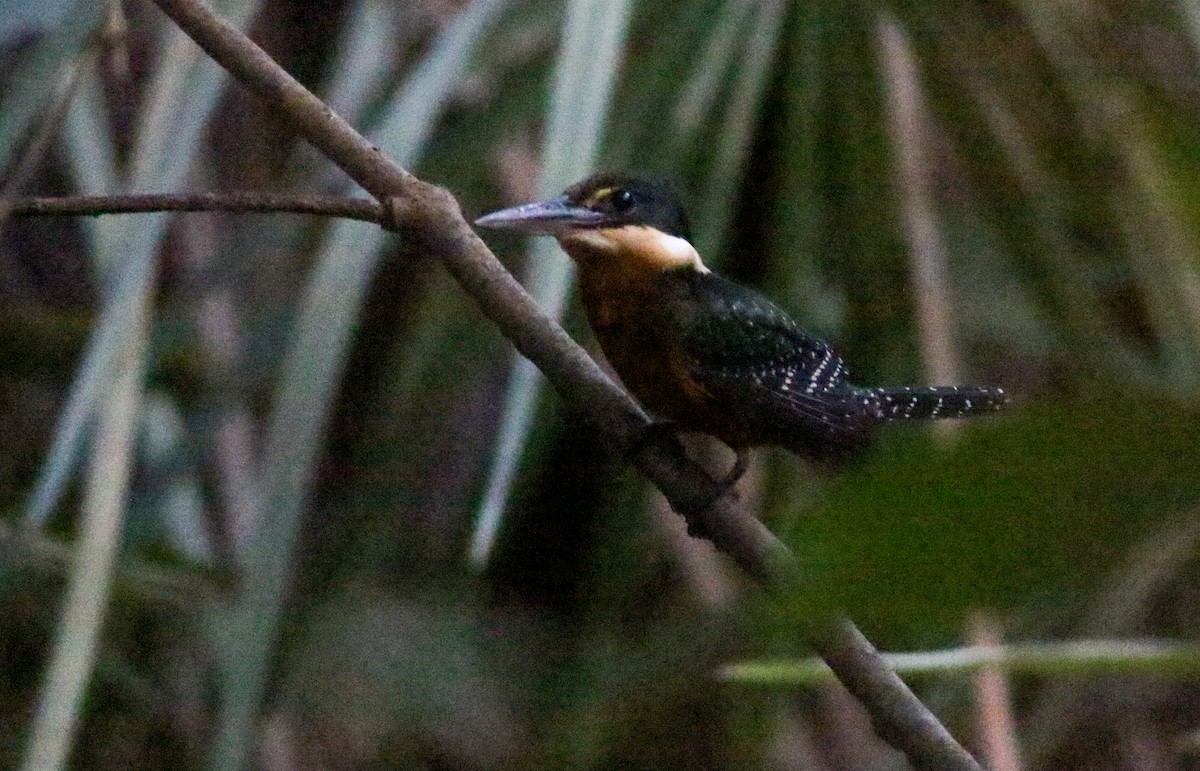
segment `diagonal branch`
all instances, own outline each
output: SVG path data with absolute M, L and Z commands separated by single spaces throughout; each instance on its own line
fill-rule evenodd
M 643 443 L 650 420 L 637 404 L 608 378 L 582 348 L 537 307 L 518 282 L 502 266 L 462 216 L 457 200 L 447 191 L 420 180 L 391 161 L 287 73 L 245 35 L 216 16 L 198 0 L 155 0 L 156 4 L 223 67 L 268 104 L 283 112 L 309 141 L 385 206 L 384 227 L 416 239 L 436 255 L 514 346 L 540 368 L 560 395 L 614 445 L 632 454 L 634 462 L 687 520 L 691 534 L 709 539 L 751 575 L 770 587 L 785 588 L 799 579 L 793 555 L 760 523 L 748 514 L 669 439 Z M 889 668 L 880 655 L 849 621 L 833 620 L 811 636 L 814 647 L 871 714 L 876 729 L 920 769 L 976 769 L 980 768 Z

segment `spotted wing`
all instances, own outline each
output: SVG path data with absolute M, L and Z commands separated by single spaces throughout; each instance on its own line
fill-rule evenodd
M 672 305 L 679 309 L 674 325 L 692 377 L 719 403 L 739 419 L 755 442 L 779 444 L 808 457 L 826 459 L 847 456 L 864 445 L 868 437 L 867 422 L 862 416 L 860 395 L 846 381 L 847 370 L 841 359 L 827 343 L 804 332 L 785 312 L 757 293 L 711 274 L 699 274 L 691 281 L 687 302 Z

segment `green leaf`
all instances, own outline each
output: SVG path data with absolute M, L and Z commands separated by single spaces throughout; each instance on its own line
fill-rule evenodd
M 940 448 L 924 433 L 905 426 L 889 426 L 887 439 L 866 464 L 828 485 L 811 511 L 799 515 L 788 539 L 818 577 L 812 592 L 832 597 L 868 629 L 885 630 L 887 639 L 926 640 L 956 634 L 966 611 L 976 608 L 1015 609 L 1037 596 L 1064 615 L 1076 610 L 1088 587 L 1101 579 L 1139 533 L 1200 503 L 1200 478 L 1193 473 L 1200 456 L 1194 437 L 1200 436 L 1200 414 L 1156 398 L 1089 389 L 1089 400 L 1068 404 L 1027 405 L 1016 413 L 972 422 L 952 448 Z
M 538 197 L 550 198 L 591 172 L 604 125 L 623 46 L 629 10 L 629 0 L 573 0 L 569 3 L 549 114 L 549 124 L 538 185 Z M 490 557 L 532 425 L 542 381 L 535 367 L 523 358 L 516 359 L 503 410 L 494 465 L 485 488 L 469 550 L 469 558 L 475 569 L 483 569 Z M 535 241 L 528 260 L 533 269 L 527 281 L 529 292 L 549 315 L 561 318 L 574 275 L 569 260 L 549 238 Z
M 30 768 L 61 768 L 68 756 L 100 636 L 122 524 L 142 398 L 146 340 L 150 321 L 150 291 L 155 279 L 155 259 L 166 221 L 165 215 L 119 219 L 114 240 L 124 261 L 119 265 L 89 348 L 58 426 L 49 461 L 25 515 L 26 525 L 39 526 L 55 506 L 87 425 L 91 422 L 100 398 L 111 400 L 99 421 L 91 466 L 86 480 L 80 558 L 71 575 L 66 607 L 33 726 L 27 763 Z M 130 190 L 140 192 L 178 187 L 190 167 L 193 153 L 177 151 L 175 141 L 192 151 L 200 145 L 198 138 L 221 87 L 218 71 L 179 30 L 174 31 L 147 98 L 148 115 L 134 148 Z M 234 22 L 245 21 L 252 9 L 244 5 L 233 12 Z M 186 86 L 190 90 L 185 100 L 180 91 Z
M 242 546 L 245 585 L 232 616 L 218 621 L 230 630 L 223 647 L 223 701 L 216 738 L 209 753 L 212 768 L 241 768 L 248 756 L 285 598 L 294 547 L 313 482 L 313 472 L 349 342 L 385 239 L 380 229 L 343 221 L 333 227 L 318 255 L 316 266 L 304 295 L 279 380 L 262 463 L 261 509 L 252 538 Z M 447 98 L 457 83 L 490 19 L 504 7 L 504 0 L 481 0 L 468 6 L 448 25 L 387 110 L 376 134 L 381 150 L 402 165 L 410 165 L 421 155 Z

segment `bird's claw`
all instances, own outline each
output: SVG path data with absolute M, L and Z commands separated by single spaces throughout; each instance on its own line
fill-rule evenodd
M 659 420 L 649 424 L 631 447 L 630 455 L 635 456 L 649 445 L 665 441 L 674 443 L 674 448 L 690 458 L 683 444 L 679 440 L 680 435 L 689 431 L 679 423 L 672 420 Z M 748 467 L 749 455 L 745 448 L 732 448 L 736 455 L 735 463 L 728 473 L 716 480 L 720 490 L 718 498 L 731 490 L 745 473 Z
M 749 463 L 749 455 L 746 449 L 730 447 L 735 452 L 736 458 L 733 466 L 730 470 L 720 481 L 723 491 L 727 491 L 734 486 L 747 471 Z

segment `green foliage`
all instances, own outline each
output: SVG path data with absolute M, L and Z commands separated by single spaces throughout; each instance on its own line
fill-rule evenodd
M 903 208 L 912 195 L 896 174 L 904 143 L 886 109 L 897 83 L 879 36 L 886 11 L 916 58 L 932 225 L 944 249 L 949 334 L 963 363 L 956 380 L 1003 383 L 1019 402 L 1011 414 L 969 425 L 949 444 L 910 426 L 886 431 L 872 457 L 837 478 L 819 478 L 792 457 L 773 452 L 743 496 L 802 556 L 813 580 L 806 594 L 759 602 L 704 545 L 694 551 L 623 462 L 558 402 L 510 386 L 512 350 L 429 255 L 367 226 L 275 216 L 157 215 L 63 223 L 0 219 L 0 408 L 7 447 L 0 454 L 0 617 L 0 709 L 0 765 L 13 765 L 56 724 L 32 718 L 48 702 L 80 728 L 50 737 L 80 767 L 231 767 L 239 758 L 360 767 L 760 767 L 784 750 L 820 754 L 825 705 L 713 684 L 726 661 L 800 654 L 797 616 L 842 606 L 887 647 L 945 646 L 979 608 L 998 613 L 1016 635 L 1049 640 L 1113 615 L 1113 634 L 1190 635 L 1195 629 L 1195 527 L 1179 527 L 1167 560 L 1149 565 L 1139 545 L 1200 511 L 1200 269 L 1200 115 L 1194 11 L 1140 1 L 886 3 L 687 0 L 630 3 L 630 17 L 566 35 L 567 5 L 544 0 L 396 4 L 374 0 L 308 5 L 218 3 L 265 44 L 392 156 L 454 192 L 471 215 L 525 196 L 554 152 L 556 175 L 597 154 L 597 166 L 665 171 L 680 180 L 706 262 L 762 289 L 840 348 L 861 384 L 920 382 L 928 368 Z M 129 4 L 132 80 L 124 83 L 120 52 L 88 48 L 100 14 L 68 13 L 0 64 L 0 164 L 8 174 L 22 159 L 66 69 L 84 67 L 60 141 L 19 194 L 241 188 L 344 190 L 347 184 L 148 5 Z M 1148 736 L 1168 747 L 1178 738 L 1136 680 L 1122 681 L 1124 712 L 1064 733 L 1040 711 L 1030 731 L 1059 732 L 1081 767 L 1106 767 L 1094 734 Z M 495 251 L 587 340 L 569 301 L 570 281 L 512 240 L 494 239 Z M 492 471 L 508 466 L 502 535 L 487 571 L 471 573 L 464 556 Z M 90 587 L 109 614 L 60 618 L 65 586 Z M 67 687 L 47 684 L 54 651 L 78 651 Z M 100 499 L 124 535 L 88 536 Z M 504 418 L 506 398 L 531 405 L 519 418 Z M 112 438 L 132 443 L 130 456 L 102 449 Z M 620 56 L 589 48 L 608 39 Z
M 955 638 L 970 610 L 984 607 L 1017 614 L 1034 600 L 1054 616 L 1040 623 L 1062 625 L 1079 616 L 1091 588 L 1098 585 L 1121 563 L 1129 547 L 1161 525 L 1164 518 L 1192 517 L 1200 503 L 1200 478 L 1193 472 L 1200 457 L 1195 439 L 1200 433 L 1200 413 L 1151 396 L 1116 392 L 1099 386 L 1069 403 L 1029 405 L 990 425 L 976 425 L 949 449 L 914 431 L 899 432 L 875 452 L 870 462 L 824 487 L 815 503 L 796 515 L 789 541 L 802 553 L 811 555 L 818 578 L 812 591 L 832 594 L 868 626 L 903 647 Z

